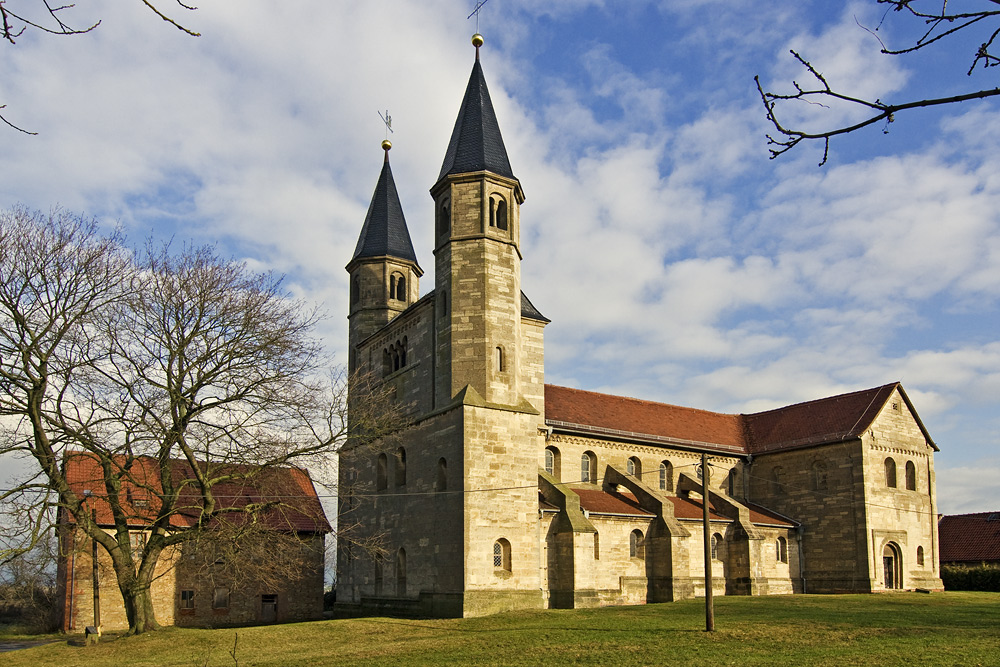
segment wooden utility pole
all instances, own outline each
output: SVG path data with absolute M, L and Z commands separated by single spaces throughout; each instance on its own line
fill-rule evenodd
M 706 632 L 715 632 L 712 580 L 712 570 L 711 535 L 709 516 L 709 475 L 707 454 L 703 453 L 701 457 L 703 514 L 705 581 Z
M 98 563 L 98 543 L 96 539 L 92 539 L 93 586 L 94 622 L 94 628 L 101 628 L 100 607 L 100 587 Z M 94 508 L 92 511 L 92 520 L 95 526 L 97 526 L 97 512 Z

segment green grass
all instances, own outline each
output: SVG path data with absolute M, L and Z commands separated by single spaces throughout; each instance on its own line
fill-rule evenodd
M 571 665 L 631 666 L 636 665 L 904 665 L 911 667 L 927 665 L 1000 666 L 1000 593 L 899 594 L 882 595 L 730 597 L 716 598 L 716 633 L 705 633 L 703 600 L 631 607 L 513 613 L 474 619 L 424 620 L 368 618 L 224 630 L 168 629 L 131 638 L 104 638 L 98 646 L 82 647 L 82 638 L 5 654 L 0 662 L 10 667 L 22 665 L 236 665 L 229 653 L 238 637 L 236 656 L 240 667 L 257 665 Z

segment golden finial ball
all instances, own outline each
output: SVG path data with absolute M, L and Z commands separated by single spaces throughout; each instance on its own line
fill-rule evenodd
M 482 35 L 477 33 L 472 36 L 472 44 L 478 48 L 484 44 L 484 39 Z
M 387 151 L 391 149 L 392 145 L 390 141 L 386 138 L 381 144 L 382 149 Z

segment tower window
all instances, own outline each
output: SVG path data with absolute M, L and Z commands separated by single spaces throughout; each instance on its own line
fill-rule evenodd
M 885 480 L 886 487 L 897 488 L 896 469 L 895 460 L 889 457 L 884 460 Z
M 395 486 L 402 486 L 406 484 L 406 453 L 404 448 L 401 447 L 396 450 L 395 457 Z
M 925 562 L 924 552 L 924 548 L 922 546 L 918 546 L 917 551 L 917 566 L 924 566 Z
M 382 453 L 377 457 L 376 468 L 376 491 L 384 491 L 387 487 L 387 458 L 386 454 Z
M 905 468 L 905 489 L 915 491 L 916 489 L 916 471 L 914 463 L 911 461 L 907 461 Z
M 450 213 L 448 201 L 444 201 L 437 209 L 437 230 L 439 235 L 443 235 L 448 233 L 450 229 Z
M 397 597 L 405 597 L 407 588 L 407 573 L 406 554 L 405 549 L 401 548 L 397 551 L 396 566 L 396 593 Z
M 360 300 L 361 293 L 360 286 L 360 276 L 356 275 L 351 279 L 351 304 L 357 304 Z
M 502 346 L 497 346 L 495 349 L 495 356 L 496 366 L 497 372 L 506 372 L 506 361 L 503 348 Z
M 401 273 L 394 273 L 390 275 L 389 298 L 392 299 L 405 302 L 407 301 L 406 283 L 406 279 Z
M 506 231 L 508 227 L 507 205 L 505 200 L 499 195 L 491 195 L 490 200 L 489 223 L 491 227 L 495 227 L 496 229 Z
M 442 290 L 439 301 L 440 303 L 440 313 L 441 317 L 447 316 L 448 312 L 448 304 L 447 291 Z
M 442 457 L 443 458 L 439 458 L 437 470 L 437 475 L 435 487 L 436 491 L 442 492 L 447 490 L 447 466 L 446 459 Z

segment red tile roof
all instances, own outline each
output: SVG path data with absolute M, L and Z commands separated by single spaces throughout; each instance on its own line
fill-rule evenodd
M 941 563 L 954 562 L 978 563 L 983 562 L 1000 562 L 1000 511 L 958 515 L 944 515 L 938 523 L 939 531 L 940 559 Z
M 580 505 L 582 509 L 595 514 L 641 516 L 653 517 L 655 514 L 641 508 L 635 496 L 629 493 L 607 492 L 597 489 L 573 488 L 572 490 L 580 497 Z
M 703 519 L 703 507 L 700 499 L 683 498 L 674 496 L 667 497 L 674 506 L 675 517 L 679 519 Z M 721 521 L 728 521 L 730 518 L 717 513 L 712 503 L 709 503 L 709 514 L 710 520 Z
M 682 442 L 707 448 L 740 452 L 745 448 L 742 427 L 738 416 L 722 414 L 642 400 L 550 385 L 545 385 L 546 423 L 556 426 L 562 425 L 591 428 L 595 434 L 606 434 L 627 439 L 633 436 Z
M 545 386 L 546 423 L 557 429 L 618 439 L 654 442 L 697 449 L 738 454 L 756 454 L 857 438 L 868 428 L 893 392 L 898 389 L 931 446 L 937 449 L 913 408 L 900 384 L 896 382 L 874 388 L 797 404 L 759 413 L 735 415 L 719 413 L 550 385 Z
M 260 518 L 270 529 L 296 532 L 331 532 L 312 482 L 306 470 L 290 467 L 271 467 L 259 469 L 244 465 L 213 468 L 213 475 L 228 473 L 247 477 L 216 484 L 212 489 L 220 509 L 241 509 L 252 503 L 275 503 L 274 507 L 264 511 Z M 147 525 L 155 517 L 160 505 L 158 494 L 162 489 L 157 461 L 150 457 L 136 457 L 122 483 L 123 497 L 120 502 L 128 515 L 127 524 L 137 526 Z M 88 497 L 87 505 L 96 510 L 98 523 L 105 526 L 115 525 L 111 507 L 107 499 L 99 460 L 89 453 L 71 452 L 63 459 L 67 482 L 76 494 Z M 193 484 L 182 491 L 177 510 L 170 518 L 170 525 L 179 528 L 194 526 L 204 502 Z M 175 483 L 193 477 L 193 470 L 186 461 L 171 460 L 171 477 Z M 124 466 L 124 457 L 114 460 L 117 466 Z M 229 520 L 238 520 L 239 514 L 232 514 Z

